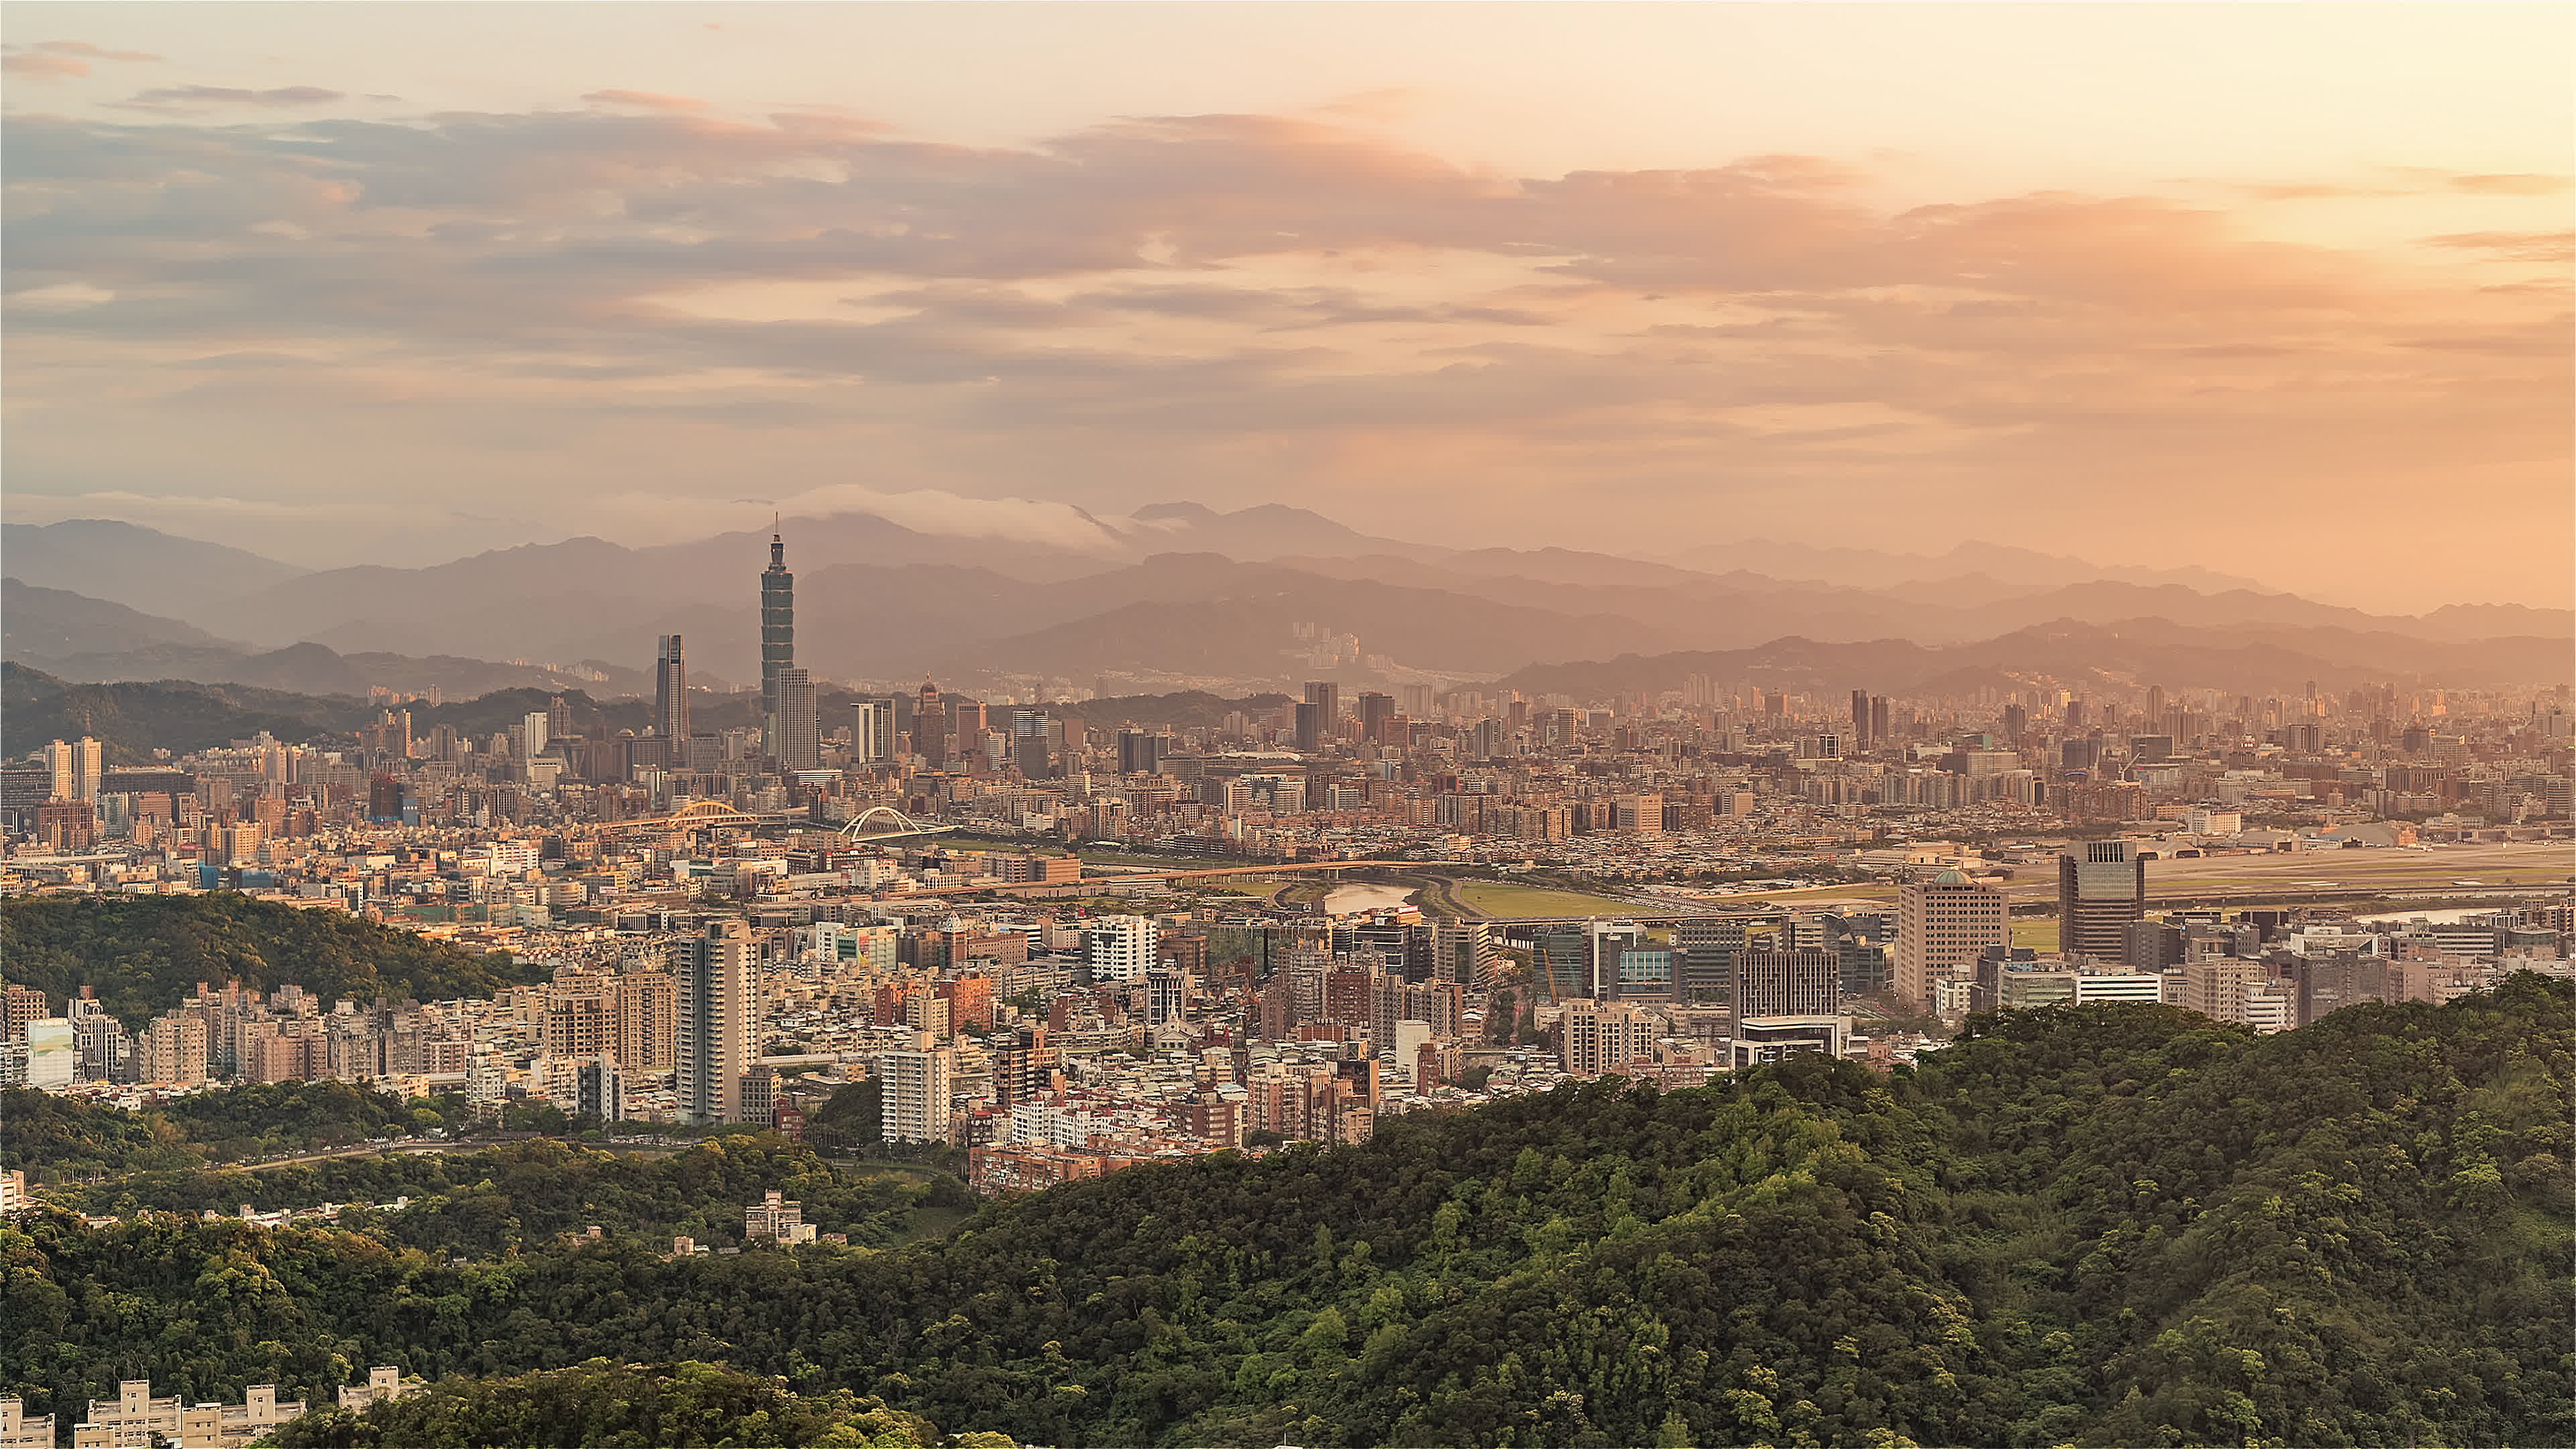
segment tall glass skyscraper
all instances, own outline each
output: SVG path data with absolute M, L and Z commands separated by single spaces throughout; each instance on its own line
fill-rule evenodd
M 783 536 L 774 532 L 770 564 L 761 577 L 762 678 L 764 718 L 764 748 L 773 758 L 782 758 L 782 743 L 787 735 L 787 704 L 782 691 L 782 672 L 794 666 L 794 621 L 793 576 L 784 563 Z
M 666 739 L 675 742 L 670 747 L 670 759 L 675 766 L 680 762 L 680 753 L 690 732 L 683 635 L 660 635 L 656 673 L 655 730 Z

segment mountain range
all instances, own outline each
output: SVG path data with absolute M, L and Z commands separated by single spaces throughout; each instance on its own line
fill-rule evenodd
M 970 688 L 1032 675 L 1087 684 L 1101 674 L 1250 691 L 1328 675 L 1352 683 L 1619 678 L 1658 688 L 1694 671 L 1720 677 L 1828 645 L 1913 650 L 1924 677 L 2002 667 L 2046 629 L 2093 649 L 2116 631 L 2120 658 L 2146 657 L 2169 684 L 2219 688 L 2272 671 L 2469 684 L 2561 677 L 2576 620 L 2569 611 L 2486 605 L 2391 617 L 2318 602 L 2198 569 L 2141 570 L 1982 544 L 1918 557 L 1775 543 L 1711 546 L 1659 560 L 1561 549 L 1455 549 L 1372 536 L 1284 504 L 1225 513 L 1177 502 L 1068 531 L 1007 537 L 924 532 L 866 512 L 793 519 L 782 525 L 797 578 L 799 659 L 826 679 L 892 681 L 932 674 Z M 130 524 L 79 520 L 5 528 L 6 656 L 71 681 L 192 678 L 314 693 L 576 687 L 604 696 L 641 691 L 656 635 L 682 633 L 700 677 L 748 678 L 757 672 L 757 579 L 770 540 L 756 531 L 638 549 L 588 537 L 500 550 L 419 569 L 363 564 L 315 571 Z M 1905 687 L 1874 666 L 1875 687 Z

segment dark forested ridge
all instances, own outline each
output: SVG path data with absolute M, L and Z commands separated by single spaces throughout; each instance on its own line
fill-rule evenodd
M 258 1157 L 342 1147 L 448 1125 L 446 1117 L 425 1102 L 416 1105 L 343 1081 L 302 1081 L 212 1089 L 177 1097 L 139 1113 L 19 1087 L 0 1089 L 0 1166 L 27 1170 L 32 1181 L 48 1182 L 110 1174 L 169 1172 Z
M 632 1239 L 456 1263 L 367 1235 L 156 1219 L 95 1232 L 57 1213 L 0 1236 L 0 1382 L 25 1387 L 36 1412 L 150 1373 L 167 1391 L 205 1398 L 263 1381 L 322 1396 L 372 1361 L 431 1376 L 500 1376 L 606 1359 L 719 1361 L 813 1395 L 848 1389 L 954 1429 L 1077 1444 L 2524 1444 L 2576 1442 L 2570 1364 L 2570 1055 L 2576 988 L 2527 976 L 2445 1007 L 2357 1007 L 2268 1039 L 2162 1007 L 2058 1008 L 1978 1020 L 1961 1044 L 1893 1077 L 1806 1056 L 1705 1089 L 1664 1094 L 1605 1081 L 1452 1116 L 1388 1118 L 1368 1146 L 1144 1167 L 985 1211 L 948 1238 L 888 1252 L 766 1250 L 672 1263 Z
M 129 1216 L 144 1211 L 231 1213 L 245 1204 L 258 1213 L 344 1204 L 340 1225 L 397 1247 L 455 1255 L 502 1256 L 542 1247 L 592 1226 L 666 1247 L 676 1234 L 714 1245 L 741 1242 L 744 1206 L 772 1189 L 802 1203 L 803 1221 L 864 1246 L 886 1246 L 904 1237 L 914 1208 L 926 1201 L 949 1211 L 969 1205 L 962 1185 L 949 1178 L 924 1187 L 892 1174 L 846 1175 L 813 1152 L 770 1133 L 725 1136 L 672 1154 L 610 1152 L 546 1140 L 521 1141 L 472 1150 L 353 1156 L 264 1168 L 146 1173 L 53 1194 L 54 1200 L 87 1214 Z M 407 1198 L 411 1205 L 400 1212 L 371 1212 L 365 1206 Z
M 324 1001 L 414 997 L 427 1000 L 490 996 L 513 984 L 542 980 L 547 970 L 501 953 L 478 953 L 355 917 L 337 908 L 299 908 L 228 892 L 178 896 L 37 896 L 0 900 L 0 972 L 8 981 L 42 988 L 56 1002 L 92 985 L 106 1008 L 133 1029 L 192 995 L 198 983 L 217 986 L 233 981 L 264 992 L 295 983 Z

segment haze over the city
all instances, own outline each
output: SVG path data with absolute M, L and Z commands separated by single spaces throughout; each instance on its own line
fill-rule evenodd
M 604 26 L 588 7 L 45 5 L 6 11 L 8 518 L 121 518 L 308 566 L 433 563 L 483 549 L 590 534 L 633 545 L 693 540 L 799 513 L 877 512 L 921 532 L 1073 540 L 1157 500 L 1309 506 L 1368 535 L 1671 558 L 1762 537 L 1932 555 L 1974 539 L 2144 568 L 2201 567 L 2381 612 L 2473 603 L 2568 600 L 2568 11 L 2558 7 L 629 7 Z

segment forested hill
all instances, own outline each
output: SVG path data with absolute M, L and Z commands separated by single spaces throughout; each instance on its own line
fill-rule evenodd
M 1452 1116 L 1389 1118 L 1368 1146 L 1142 1167 L 986 1211 L 948 1238 L 886 1253 L 764 1251 L 670 1263 L 628 1241 L 460 1265 L 361 1236 L 160 1220 L 95 1232 L 58 1213 L 0 1235 L 0 1382 L 41 1388 L 35 1412 L 143 1374 L 191 1398 L 264 1382 L 326 1395 L 343 1364 L 390 1362 L 433 1377 L 505 1375 L 608 1359 L 721 1361 L 814 1395 L 848 1389 L 939 1425 L 1086 1445 L 1653 1444 L 2527 1444 L 2572 1442 L 2569 1122 L 2576 988 L 2526 975 L 2450 1006 L 2360 1007 L 2267 1039 L 2160 1006 L 2057 1008 L 1979 1020 L 1961 1044 L 1894 1076 L 1805 1056 L 1705 1089 L 1660 1094 L 1605 1081 Z
M 430 1000 L 490 996 L 512 984 L 542 980 L 546 971 L 502 953 L 481 954 L 352 916 L 337 908 L 297 908 L 230 892 L 180 896 L 47 896 L 0 899 L 0 978 L 44 989 L 57 1008 L 82 985 L 93 986 L 107 1010 L 133 1028 L 191 996 L 199 982 L 217 986 L 231 980 L 264 991 L 292 982 L 321 998 L 372 1001 L 378 996 Z

